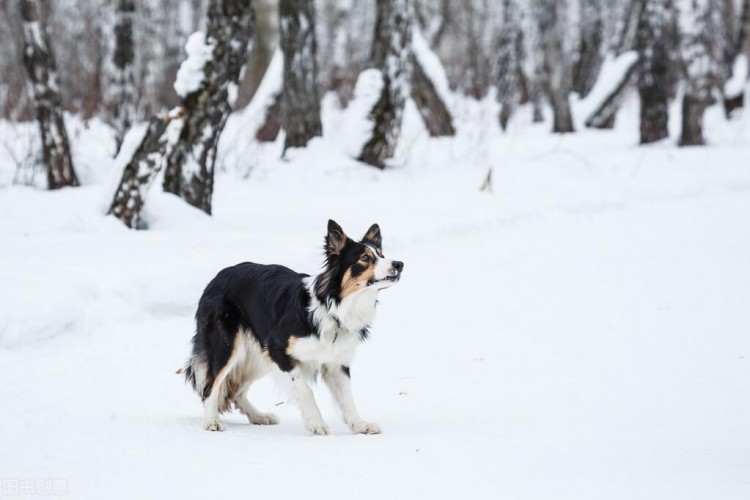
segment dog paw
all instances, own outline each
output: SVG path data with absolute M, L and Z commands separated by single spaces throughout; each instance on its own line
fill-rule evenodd
M 354 422 L 349 425 L 350 428 L 353 433 L 362 434 L 367 434 L 369 435 L 374 434 L 378 434 L 381 432 L 379 426 L 374 423 L 370 423 L 363 421 L 357 421 L 359 422 Z
M 218 431 L 220 432 L 225 430 L 224 424 L 218 419 L 210 419 L 203 422 L 203 428 L 208 431 Z
M 314 422 L 306 424 L 306 429 L 312 433 L 316 435 L 328 435 L 329 431 L 328 427 L 322 422 Z
M 271 413 L 261 413 L 253 416 L 249 417 L 250 423 L 257 425 L 276 425 L 279 423 L 279 419 L 275 415 Z

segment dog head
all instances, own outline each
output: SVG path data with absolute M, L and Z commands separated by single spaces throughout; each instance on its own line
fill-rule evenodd
M 348 237 L 336 222 L 329 220 L 327 234 L 325 238 L 325 269 L 315 282 L 315 294 L 321 302 L 326 303 L 330 300 L 340 303 L 345 298 L 366 290 L 377 291 L 387 288 L 398 282 L 404 266 L 403 262 L 386 259 L 382 250 L 382 238 L 379 226 L 374 223 L 359 242 Z

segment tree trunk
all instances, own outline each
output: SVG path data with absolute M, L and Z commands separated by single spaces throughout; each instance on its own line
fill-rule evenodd
M 743 0 L 741 10 L 741 16 L 739 22 L 739 27 L 735 45 L 736 49 L 741 53 L 749 57 L 750 57 L 750 0 Z
M 618 83 L 612 89 L 604 100 L 591 115 L 587 118 L 585 123 L 586 127 L 605 129 L 613 129 L 615 122 L 616 114 L 625 99 L 628 90 L 635 80 L 637 65 L 637 58 L 629 67 Z
M 416 56 L 412 55 L 412 69 L 411 96 L 416 105 L 430 136 L 434 137 L 449 136 L 455 135 L 455 130 L 453 126 L 451 115 L 447 108 L 446 104 L 437 92 L 433 83 L 426 73 Z
M 532 123 L 544 123 L 544 116 L 542 103 L 543 95 L 542 86 L 540 82 L 537 81 L 532 83 L 531 87 L 530 95 L 532 103 Z
M 626 0 L 626 4 L 620 24 L 617 25 L 617 33 L 616 38 L 613 42 L 611 49 L 617 56 L 623 52 L 634 48 L 640 9 L 642 0 Z
M 372 134 L 363 147 L 358 159 L 363 162 L 381 169 L 385 168 L 385 161 L 393 156 L 400 136 L 402 116 L 406 97 L 409 93 L 410 71 L 408 62 L 411 40 L 411 0 L 377 0 L 375 31 L 371 56 L 372 65 L 382 73 L 383 85 L 380 98 L 369 114 L 373 123 Z
M 164 179 L 164 190 L 176 194 L 192 205 L 211 215 L 215 156 L 220 134 L 231 111 L 238 89 L 238 82 L 247 58 L 248 44 L 253 35 L 254 17 L 251 0 L 211 0 L 209 6 L 207 35 L 203 41 L 199 33 L 193 34 L 187 44 L 193 46 L 188 58 L 181 68 L 175 87 L 184 99 L 185 121 L 178 142 L 170 153 Z M 193 69 L 197 61 L 201 69 L 196 73 Z
M 133 25 L 135 14 L 135 0 L 119 0 L 116 8 L 114 32 L 115 44 L 112 60 L 113 73 L 110 85 L 110 94 L 113 106 L 113 126 L 115 130 L 116 147 L 118 152 L 124 136 L 135 120 L 137 96 L 135 82 L 134 59 Z
M 437 50 L 441 43 L 451 18 L 451 5 L 450 0 L 439 0 L 439 5 L 434 5 L 438 2 L 415 2 L 414 9 L 415 19 L 430 49 Z
M 34 106 L 41 135 L 43 162 L 47 171 L 48 189 L 55 189 L 67 186 L 75 186 L 79 184 L 74 169 L 57 86 L 57 79 L 54 59 L 49 47 L 46 29 L 41 16 L 41 6 L 39 0 L 20 0 L 20 11 L 23 22 L 24 40 L 23 63 L 32 87 Z
M 156 116 L 151 119 L 140 143 L 133 153 L 121 151 L 121 154 L 130 155 L 130 158 L 123 158 L 127 163 L 123 170 L 123 175 L 108 212 L 118 218 L 127 226 L 132 229 L 145 229 L 145 225 L 141 222 L 140 215 L 148 189 L 172 150 L 183 125 L 181 108 L 177 108 L 167 116 Z M 115 162 L 119 163 L 120 157 Z
M 503 0 L 503 20 L 500 30 L 498 45 L 497 76 L 496 75 L 497 98 L 500 105 L 499 122 L 501 127 L 504 132 L 518 102 L 519 98 L 520 82 L 519 73 L 520 73 L 518 56 L 521 32 L 520 31 L 520 20 L 518 14 L 518 8 L 514 0 Z
M 279 0 L 280 42 L 284 57 L 284 70 L 283 91 L 281 97 L 281 123 L 285 133 L 284 151 L 289 148 L 305 147 L 311 138 L 322 135 L 322 128 L 320 116 L 320 100 L 318 94 L 317 79 L 315 23 L 315 8 L 313 0 Z
M 255 133 L 255 138 L 260 142 L 275 142 L 281 129 L 281 98 L 282 94 L 278 93 L 273 98 L 270 105 L 266 108 L 262 124 L 257 129 Z
M 352 13 L 352 0 L 334 0 L 327 3 L 328 13 L 328 32 L 326 38 L 325 52 L 321 59 L 324 63 L 325 72 L 322 76 L 323 80 L 321 87 L 326 91 L 336 91 L 341 108 L 345 108 L 352 97 L 357 77 L 357 72 L 351 52 L 352 48 L 352 42 L 348 27 L 348 22 Z
M 553 112 L 553 133 L 566 133 L 574 131 L 569 99 L 572 82 L 570 55 L 565 47 L 564 38 L 566 29 L 565 20 L 567 9 L 567 2 L 563 0 L 537 0 L 537 16 L 541 38 L 542 50 L 547 77 L 546 84 L 546 89 Z
M 703 135 L 702 124 L 704 112 L 707 106 L 705 102 L 701 98 L 696 98 L 686 93 L 682 102 L 682 128 L 679 146 L 687 146 L 704 145 L 705 141 Z
M 588 95 L 594 85 L 603 61 L 602 45 L 604 36 L 603 31 L 603 21 L 602 16 L 603 6 L 600 0 L 580 0 L 581 21 L 580 19 L 581 29 L 579 51 L 579 56 L 573 81 L 573 88 L 582 98 Z
M 249 137 L 253 137 L 260 142 L 275 142 L 281 129 L 281 96 L 283 89 L 283 55 L 280 49 L 276 48 L 263 73 L 262 78 L 251 100 L 245 108 L 238 112 L 241 122 L 240 128 L 245 132 L 232 140 L 247 141 Z
M 750 38 L 747 36 L 750 31 L 750 0 L 743 0 L 741 7 L 741 13 L 738 22 L 736 35 L 731 41 L 730 55 L 731 61 L 731 73 L 729 79 L 732 82 L 730 90 L 725 87 L 723 94 L 723 102 L 725 113 L 727 118 L 731 117 L 735 109 L 739 109 L 744 107 L 744 91 L 745 81 L 748 76 L 748 61 L 750 58 Z M 731 1 L 727 9 L 732 6 Z
M 532 119 L 533 123 L 540 123 L 544 121 L 542 105 L 544 90 L 544 71 L 540 27 L 536 14 L 538 3 L 531 3 L 531 7 L 527 6 L 521 18 L 521 24 L 518 56 L 528 95 L 528 101 L 532 103 L 533 115 Z
M 638 86 L 641 105 L 640 110 L 640 144 L 645 144 L 661 140 L 668 136 L 668 109 L 669 83 L 668 78 L 670 57 L 667 36 L 667 25 L 669 21 L 668 0 L 640 0 L 641 4 L 639 13 L 636 40 L 636 46 L 639 53 Z
M 684 63 L 686 80 L 682 108 L 682 129 L 679 145 L 684 146 L 705 144 L 702 128 L 704 110 L 713 103 L 712 89 L 720 80 L 718 73 L 719 62 L 717 58 L 721 55 L 720 30 L 720 21 L 717 17 L 717 6 L 713 0 L 684 0 L 680 5 L 681 37 L 681 50 Z
M 427 42 L 422 36 L 418 29 L 413 32 L 413 51 L 410 58 L 412 74 L 411 83 L 411 96 L 416 105 L 430 136 L 435 137 L 455 135 L 452 118 L 444 100 L 448 91 L 448 85 L 447 80 L 437 55 L 431 51 Z M 424 67 L 430 67 L 434 73 L 439 70 L 440 74 L 428 74 Z M 443 88 L 443 96 L 438 90 L 438 84 Z

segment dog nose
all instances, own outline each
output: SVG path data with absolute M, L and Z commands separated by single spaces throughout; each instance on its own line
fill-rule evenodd
M 393 261 L 392 263 L 392 267 L 398 272 L 400 273 L 402 271 L 404 266 L 403 262 L 399 261 Z

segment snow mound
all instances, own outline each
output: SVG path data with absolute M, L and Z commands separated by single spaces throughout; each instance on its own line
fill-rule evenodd
M 251 101 L 245 108 L 234 114 L 227 124 L 219 139 L 220 143 L 217 163 L 224 170 L 247 174 L 253 169 L 257 155 L 257 143 L 254 139 L 255 134 L 264 123 L 268 110 L 273 104 L 282 89 L 283 81 L 283 56 L 281 50 L 277 48 L 265 72 L 262 80 Z
M 622 80 L 638 59 L 638 55 L 636 51 L 629 51 L 618 55 L 608 53 L 604 60 L 598 77 L 594 86 L 586 97 L 579 101 L 576 115 L 584 119 L 588 117 L 601 106 Z
M 448 79 L 444 68 L 439 58 L 435 52 L 430 49 L 427 42 L 419 29 L 414 29 L 412 36 L 412 48 L 415 56 L 426 74 L 433 84 L 440 98 L 448 105 L 451 101 L 451 95 Z
M 345 145 L 345 152 L 352 157 L 358 157 L 364 145 L 371 135 L 373 128 L 373 123 L 370 116 L 371 111 L 379 99 L 384 85 L 382 73 L 376 69 L 369 69 L 362 72 L 359 76 L 356 83 L 353 97 L 347 109 L 343 127 L 341 128 L 339 142 Z
M 99 204 L 99 209 L 100 213 L 105 214 L 108 212 L 123 175 L 125 169 L 143 140 L 148 128 L 148 122 L 136 123 L 129 129 L 124 138 L 120 149 L 114 161 L 109 175 L 105 183 L 105 189 L 102 190 L 102 195 Z
M 748 59 L 746 55 L 742 54 L 735 58 L 732 70 L 732 77 L 724 84 L 724 92 L 727 98 L 733 98 L 737 97 L 743 93 L 745 85 L 748 79 Z
M 176 195 L 158 189 L 154 189 L 148 192 L 147 202 L 143 206 L 142 219 L 146 226 L 150 230 L 177 231 L 192 231 L 199 232 L 211 223 L 209 216 L 201 210 L 190 205 Z
M 199 89 L 205 78 L 204 69 L 207 62 L 212 58 L 214 45 L 207 42 L 204 32 L 194 32 L 188 39 L 185 46 L 187 57 L 180 66 L 174 86 L 175 90 L 180 97 L 184 98 L 191 93 Z

